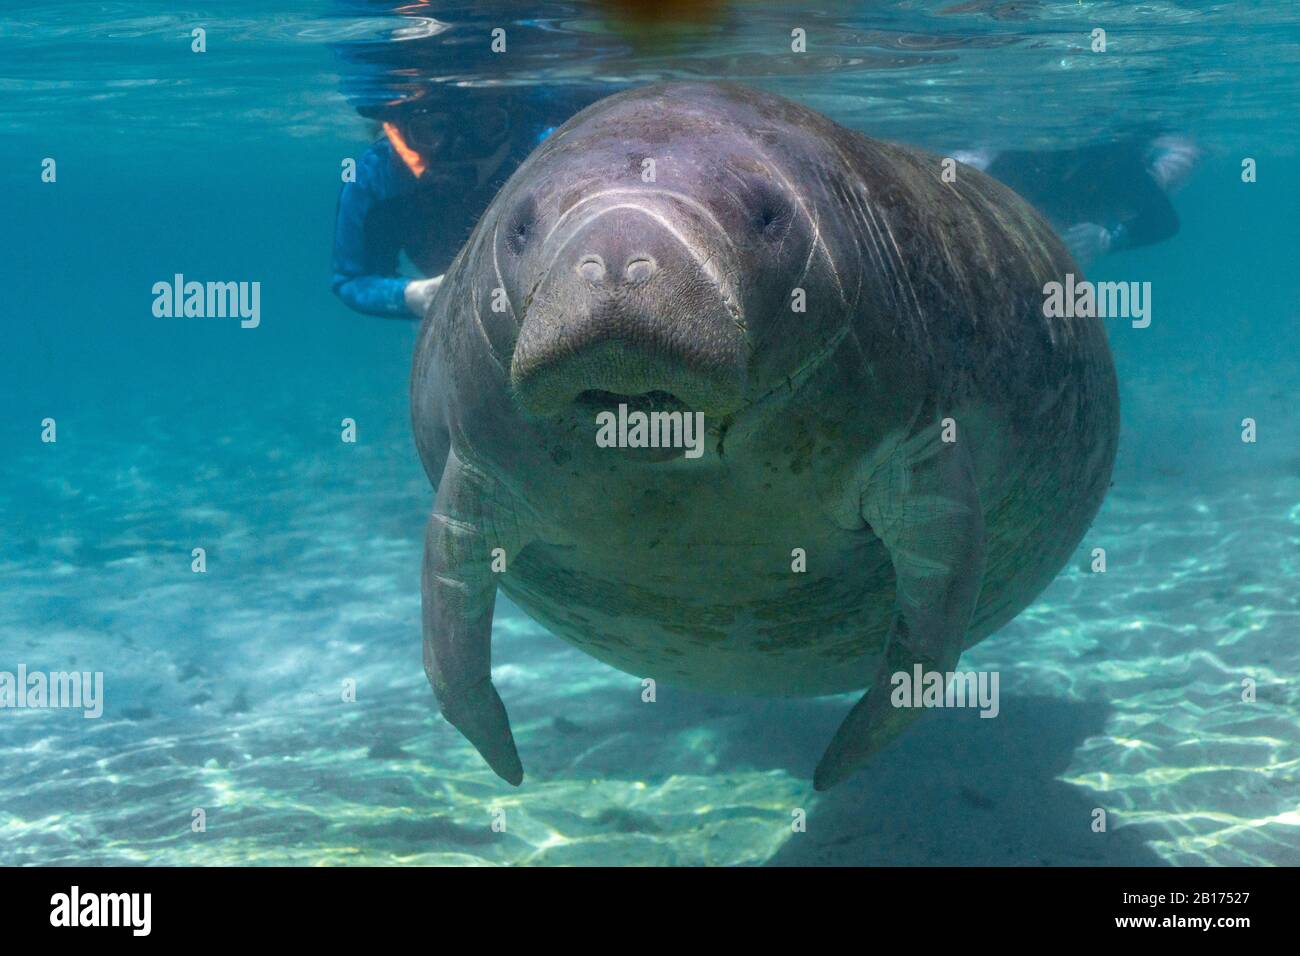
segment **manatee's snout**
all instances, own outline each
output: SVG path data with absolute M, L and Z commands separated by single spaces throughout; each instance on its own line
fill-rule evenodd
M 578 210 L 548 238 L 543 254 L 544 273 L 525 309 L 511 365 L 511 380 L 518 401 L 530 412 L 542 414 L 558 412 L 577 402 L 601 404 L 660 402 L 720 416 L 739 407 L 744 388 L 748 353 L 738 295 L 730 287 L 729 246 L 715 226 L 672 202 L 619 201 L 598 210 Z

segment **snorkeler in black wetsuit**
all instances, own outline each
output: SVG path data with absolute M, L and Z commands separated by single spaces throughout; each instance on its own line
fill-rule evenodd
M 610 83 L 573 81 L 543 85 L 514 76 L 538 65 L 524 56 L 498 57 L 488 44 L 490 15 L 467 9 L 454 24 L 430 20 L 420 5 L 394 6 L 384 0 L 335 0 L 340 17 L 364 15 L 367 23 L 386 22 L 391 29 L 367 31 L 332 44 L 340 65 L 340 91 L 360 115 L 375 124 L 375 141 L 357 161 L 354 181 L 344 183 L 338 203 L 334 234 L 331 288 L 348 307 L 367 314 L 406 319 L 421 317 L 441 278 L 499 188 L 544 138 L 579 110 L 615 89 Z M 545 21 L 520 21 L 512 26 L 512 43 L 524 48 L 544 39 L 548 56 L 580 45 L 580 39 L 554 33 Z M 416 279 L 403 274 L 403 253 L 410 263 L 405 272 L 418 272 Z
M 443 273 L 500 185 L 536 145 L 579 106 L 540 92 L 489 95 L 458 90 L 446 101 L 401 102 L 369 111 L 381 124 L 383 134 L 358 161 L 355 181 L 344 184 L 338 203 L 334 243 L 332 290 L 350 307 L 363 313 L 398 318 L 420 318 Z M 402 252 L 422 274 L 433 278 L 410 278 L 398 274 Z
M 1060 151 L 980 151 L 955 153 L 957 160 L 978 168 L 1005 183 L 1037 207 L 1055 227 L 1081 264 L 1111 252 L 1157 243 L 1173 236 L 1179 229 L 1179 218 L 1168 196 L 1188 179 L 1199 155 L 1197 147 L 1184 137 L 1162 136 L 1152 140 L 1130 140 Z
M 570 80 L 559 86 L 502 82 L 511 78 L 485 40 L 488 26 L 497 22 L 475 11 L 434 31 L 419 4 L 395 8 L 383 0 L 337 0 L 343 17 L 364 13 L 392 17 L 392 32 L 337 42 L 333 47 L 343 66 L 341 83 L 344 95 L 362 116 L 380 123 L 383 134 L 357 163 L 355 182 L 345 183 L 339 198 L 334 240 L 331 288 L 351 309 L 392 318 L 420 318 L 447 268 L 499 187 L 546 136 L 585 106 L 622 87 L 618 82 Z M 630 46 L 653 45 L 659 53 L 698 27 L 712 25 L 726 10 L 717 2 L 658 3 L 641 0 L 602 0 L 612 35 L 625 35 Z M 544 37 L 548 60 L 562 54 L 574 62 L 584 59 L 585 36 L 556 30 L 545 20 L 524 19 L 512 25 L 513 42 L 527 49 L 530 36 Z M 399 273 L 402 252 L 428 278 L 409 278 Z M 527 72 L 529 61 L 511 57 L 511 67 Z M 475 26 L 483 31 L 472 43 L 467 40 Z M 475 76 L 481 85 L 462 81 Z

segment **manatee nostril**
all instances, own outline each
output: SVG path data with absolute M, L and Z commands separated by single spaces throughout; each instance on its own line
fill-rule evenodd
M 657 270 L 657 266 L 653 259 L 647 256 L 638 256 L 629 261 L 625 270 L 625 276 L 628 282 L 644 282 L 654 275 Z
M 605 277 L 605 266 L 599 255 L 586 255 L 578 262 L 577 269 L 580 276 L 589 282 L 599 282 Z

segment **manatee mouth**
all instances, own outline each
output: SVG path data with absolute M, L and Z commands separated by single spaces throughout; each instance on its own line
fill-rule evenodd
M 655 413 L 678 413 L 678 421 L 686 425 L 686 419 L 693 414 L 692 409 L 678 397 L 666 391 L 658 390 L 635 394 L 618 393 L 597 389 L 587 389 L 578 394 L 572 404 L 579 416 L 595 424 L 600 413 L 608 412 L 625 421 L 640 412 L 649 420 L 649 434 L 655 434 L 658 420 L 649 417 Z M 655 463 L 683 459 L 686 447 L 677 443 L 659 447 L 635 447 L 619 444 L 603 449 L 630 461 L 646 463 Z M 702 444 L 704 438 L 702 432 L 693 437 Z
M 617 411 L 620 405 L 626 405 L 628 413 L 639 411 L 648 414 L 655 412 L 688 412 L 693 411 L 687 404 L 669 392 L 658 390 L 637 394 L 624 394 L 595 389 L 588 389 L 579 393 L 574 400 L 574 404 L 583 411 L 589 411 L 594 414 L 601 411 Z

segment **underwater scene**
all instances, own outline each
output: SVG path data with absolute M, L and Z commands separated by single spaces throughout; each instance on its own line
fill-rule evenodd
M 0 865 L 708 865 L 1279 866 L 1300 864 L 1300 300 L 1298 293 L 1300 7 L 1286 2 L 1015 0 L 451 3 L 278 0 L 201 4 L 121 1 L 7 5 L 0 18 L 0 260 L 5 337 L 0 354 Z

